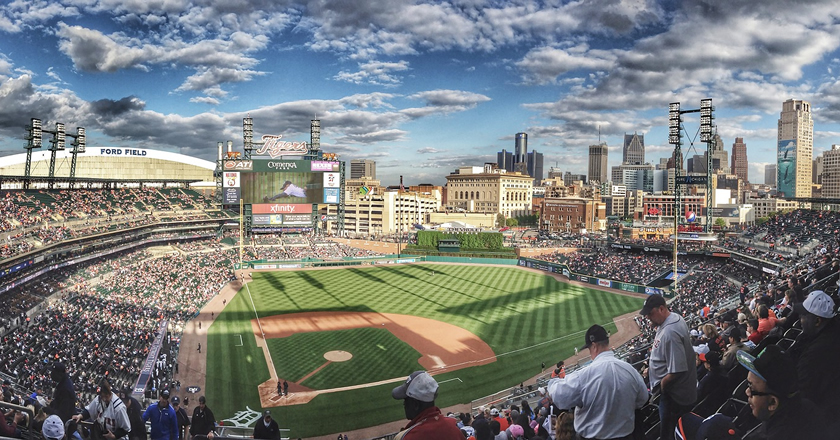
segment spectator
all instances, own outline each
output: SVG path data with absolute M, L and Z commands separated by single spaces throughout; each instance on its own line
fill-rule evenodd
M 659 388 L 661 395 L 659 403 L 660 425 L 660 440 L 670 440 L 674 438 L 674 429 L 679 416 L 690 410 L 690 406 L 696 402 L 697 378 L 695 365 L 695 354 L 692 348 L 688 327 L 683 318 L 675 313 L 671 313 L 663 297 L 654 293 L 647 298 L 640 314 L 648 319 L 657 328 L 654 342 L 650 357 L 650 366 L 649 373 L 651 389 Z
M 746 345 L 741 340 L 742 336 L 740 328 L 737 326 L 733 326 L 728 331 L 727 337 L 729 344 L 723 355 L 721 366 L 726 371 L 728 371 L 735 366 L 737 352 L 743 350 L 747 350 Z
M 215 420 L 213 412 L 206 406 L 206 399 L 203 395 L 199 397 L 199 405 L 194 410 L 191 422 L 190 433 L 192 436 L 203 435 L 212 440 L 215 435 Z
M 748 371 L 746 395 L 754 416 L 762 422 L 761 426 L 747 437 L 751 439 L 786 440 L 798 438 L 805 439 L 822 439 L 832 437 L 823 429 L 824 424 L 818 415 L 820 413 L 812 402 L 801 397 L 797 388 L 797 374 L 792 360 L 776 345 L 770 345 L 755 358 L 744 351 L 738 352 L 738 360 Z
M 119 392 L 119 396 L 125 405 L 131 428 L 131 432 L 129 434 L 129 440 L 147 440 L 147 435 L 145 427 L 145 423 L 142 416 L 143 412 L 141 405 L 135 398 L 131 396 L 131 388 L 125 388 Z
M 151 422 L 151 440 L 179 440 L 177 415 L 174 410 L 169 404 L 170 393 L 169 390 L 163 390 L 159 395 L 159 401 L 149 406 L 142 416 L 144 422 Z
M 103 438 L 109 440 L 126 438 L 131 429 L 130 423 L 125 405 L 119 397 L 113 393 L 110 385 L 107 380 L 103 379 L 97 391 L 97 395 L 85 409 L 79 414 L 71 417 L 77 422 L 81 420 L 92 420 L 94 423 L 94 431 L 99 430 Z
M 0 420 L 0 437 L 22 438 L 22 434 L 18 426 L 22 422 L 26 419 L 25 414 L 19 411 L 13 410 L 15 411 L 9 411 L 12 413 L 6 415 L 2 414 L 2 420 Z M 6 420 L 7 415 L 11 416 L 11 421 Z M 63 428 L 61 435 L 63 438 Z M 49 416 L 53 418 L 57 416 Z M 62 437 L 54 437 L 58 439 Z
M 719 398 L 721 393 L 726 391 L 725 386 L 727 382 L 727 378 L 720 365 L 720 355 L 716 352 L 712 351 L 698 356 L 707 372 L 697 384 L 697 400 L 700 401 L 712 394 Z
M 404 440 L 423 440 L 432 438 L 442 440 L 463 440 L 463 436 L 454 419 L 443 417 L 440 410 L 435 404 L 438 391 L 438 384 L 427 372 L 420 370 L 411 374 L 403 384 L 393 389 L 392 398 L 399 400 L 403 400 L 405 415 L 409 422 L 399 433 L 396 438 Z
M 50 403 L 49 408 L 53 410 L 55 414 L 59 416 L 63 422 L 68 421 L 75 412 L 76 402 L 76 395 L 73 383 L 67 373 L 65 363 L 59 362 L 52 365 L 51 376 L 52 380 L 56 382 L 52 400 Z
M 554 404 L 561 408 L 575 408 L 574 428 L 578 435 L 585 438 L 609 439 L 630 438 L 634 430 L 635 410 L 640 408 L 647 402 L 649 395 L 641 375 L 629 364 L 616 358 L 609 346 L 609 338 L 605 329 L 599 325 L 593 325 L 586 331 L 585 344 L 581 349 L 588 349 L 593 362 L 589 367 L 571 374 L 566 379 L 552 378 L 548 385 L 548 391 Z
M 51 415 L 45 419 L 42 425 L 42 435 L 47 440 L 63 440 L 65 437 L 65 425 L 58 415 Z
M 253 433 L 254 439 L 273 440 L 280 440 L 279 424 L 273 419 L 269 410 L 265 410 L 262 418 L 256 422 Z
M 509 423 L 506 418 L 501 416 L 499 411 L 496 407 L 492 408 L 490 413 L 491 417 L 491 420 L 495 420 L 499 422 L 500 426 L 500 430 L 505 430 L 509 427 Z
M 812 401 L 830 416 L 827 420 L 833 427 L 838 424 L 837 416 L 840 412 L 840 381 L 837 377 L 837 369 L 840 364 L 840 325 L 834 317 L 835 303 L 824 291 L 814 291 L 808 295 L 804 302 L 795 305 L 801 317 L 802 333 L 793 348 L 802 396 Z M 798 350 L 796 346 L 803 347 Z
M 180 406 L 180 398 L 177 396 L 172 396 L 171 403 L 176 413 L 178 424 L 179 440 L 186 440 L 186 434 L 188 431 L 188 427 L 191 423 L 188 415 L 185 409 Z

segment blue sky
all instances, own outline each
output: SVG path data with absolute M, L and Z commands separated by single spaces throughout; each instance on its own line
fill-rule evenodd
M 132 147 L 162 149 L 214 160 L 217 142 L 230 139 L 241 149 L 241 119 L 248 113 L 254 118 L 255 136 L 278 133 L 290 140 L 309 140 L 309 122 L 316 114 L 322 123 L 322 149 L 339 154 L 341 159 L 374 159 L 383 184 L 397 184 L 401 174 L 407 184 L 445 182 L 445 176 L 457 167 L 493 161 L 502 147 L 512 151 L 515 132 L 529 133 L 529 148 L 545 154 L 545 166 L 585 174 L 588 146 L 601 140 L 610 145 L 610 166 L 619 164 L 624 133 L 645 133 L 648 160 L 655 163 L 673 150 L 667 143 L 667 104 L 679 100 L 685 108 L 697 108 L 702 97 L 714 99 L 717 128 L 729 152 L 736 136 L 747 143 L 751 182 L 763 182 L 763 164 L 775 162 L 777 118 L 783 101 L 791 97 L 811 101 L 815 123 L 814 147 L 817 154 L 840 142 L 840 54 L 840 9 L 835 1 L 728 0 L 682 1 L 609 0 L 565 1 L 254 0 L 69 0 L 65 1 L 15 0 L 0 5 L 0 156 L 23 152 L 24 126 L 35 116 L 51 127 L 56 122 L 87 127 L 89 147 Z M 698 124 L 689 118 L 685 127 L 693 133 Z

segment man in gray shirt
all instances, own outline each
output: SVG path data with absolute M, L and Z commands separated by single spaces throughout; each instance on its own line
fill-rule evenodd
M 644 316 L 657 328 L 649 362 L 649 378 L 652 391 L 659 387 L 661 394 L 659 403 L 660 423 L 660 440 L 670 440 L 674 439 L 674 429 L 679 416 L 690 410 L 697 397 L 697 378 L 695 366 L 695 354 L 692 348 L 688 326 L 682 317 L 675 313 L 671 313 L 662 295 L 650 295 L 646 300 L 640 314 Z

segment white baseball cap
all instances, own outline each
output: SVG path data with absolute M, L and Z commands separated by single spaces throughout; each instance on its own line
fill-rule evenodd
M 430 374 L 425 371 L 421 370 L 413 373 L 409 376 L 403 384 L 393 389 L 392 393 L 393 399 L 401 400 L 410 397 L 416 400 L 424 402 L 433 402 L 437 396 L 438 388 L 438 383 L 434 380 Z
M 59 416 L 55 415 L 51 415 L 43 422 L 42 431 L 43 436 L 48 439 L 62 439 L 65 434 L 65 430 L 64 425 L 62 421 Z
M 809 313 L 822 318 L 831 319 L 834 315 L 834 311 L 835 305 L 833 300 L 825 292 L 817 290 L 810 293 L 802 304 L 802 308 Z

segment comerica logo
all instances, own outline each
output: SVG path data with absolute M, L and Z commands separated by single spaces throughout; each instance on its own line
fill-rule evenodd
M 293 169 L 297 169 L 297 164 L 294 162 L 268 162 L 266 166 L 270 169 L 284 170 Z

